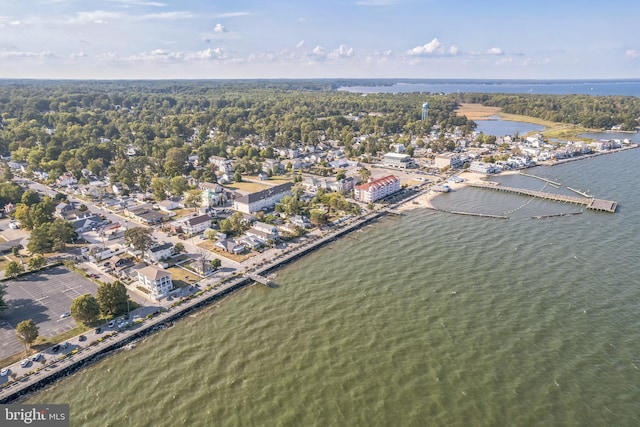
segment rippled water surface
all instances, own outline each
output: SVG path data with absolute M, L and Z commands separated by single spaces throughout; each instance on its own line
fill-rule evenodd
M 640 149 L 547 168 L 536 168 L 528 172 L 561 182 L 564 193 L 567 185 L 619 203 L 617 214 L 586 211 L 578 215 L 537 219 L 532 216 L 583 211 L 580 207 L 467 187 L 440 197 L 434 203 L 444 209 L 507 215 L 507 220 L 461 216 L 419 209 L 400 217 L 389 217 L 351 234 L 276 273 L 277 289 L 252 286 L 148 339 L 133 350 L 118 353 L 30 398 L 30 402 L 71 403 L 72 425 L 103 426 L 263 426 L 426 426 L 635 425 L 640 417 L 640 327 L 639 313 L 640 203 L 637 195 Z M 500 179 L 507 185 L 541 189 L 544 181 L 514 175 Z

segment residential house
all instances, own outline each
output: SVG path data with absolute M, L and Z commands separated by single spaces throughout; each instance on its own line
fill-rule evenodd
M 173 255 L 174 247 L 172 243 L 163 243 L 150 248 L 147 252 L 147 256 L 149 260 L 155 263 L 169 258 Z
M 218 170 L 226 174 L 234 173 L 234 168 L 232 160 L 217 156 L 209 156 L 209 162 Z
M 258 221 L 255 221 L 252 225 L 251 229 L 245 234 L 249 234 L 252 232 L 258 231 L 264 236 L 271 240 L 277 240 L 279 239 L 277 227 L 274 225 Z
M 183 232 L 189 235 L 194 235 L 202 232 L 210 227 L 211 223 L 211 217 L 206 214 L 201 215 L 189 218 L 182 221 L 182 228 Z
M 257 212 L 263 209 L 272 207 L 285 196 L 290 195 L 293 184 L 291 183 L 286 183 L 240 197 L 234 200 L 233 205 L 234 209 L 243 213 L 250 214 Z
M 400 190 L 400 179 L 396 176 L 390 175 L 375 180 L 371 179 L 366 183 L 354 187 L 354 199 L 367 203 L 376 201 Z
M 60 175 L 56 181 L 56 185 L 60 187 L 66 187 L 74 185 L 78 182 L 74 175 L 68 172 L 66 172 L 61 175 Z
M 228 253 L 239 254 L 245 251 L 244 245 L 236 243 L 235 241 L 228 239 L 224 240 L 220 240 L 216 242 L 214 246 L 218 249 Z
M 158 299 L 167 296 L 174 288 L 171 275 L 168 271 L 154 265 L 150 265 L 148 266 L 137 270 L 137 277 L 139 285 L 149 291 L 150 296 L 155 299 Z
M 171 213 L 172 211 L 181 207 L 179 201 L 177 200 L 171 199 L 167 199 L 162 201 L 157 204 L 160 210 Z

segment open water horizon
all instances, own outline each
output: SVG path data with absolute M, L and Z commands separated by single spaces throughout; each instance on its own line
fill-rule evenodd
M 340 239 L 277 272 L 275 289 L 258 286 L 247 288 L 142 341 L 132 350 L 123 350 L 29 397 L 29 403 L 70 403 L 72 426 L 255 426 L 270 425 L 293 426 L 551 426 L 633 426 L 640 417 L 640 335 L 638 269 L 640 254 L 640 202 L 634 191 L 639 184 L 640 150 L 636 149 L 552 167 L 537 167 L 528 172 L 563 183 L 562 192 L 569 186 L 620 203 L 615 215 L 588 211 L 576 215 L 534 220 L 532 216 L 583 211 L 581 207 L 468 187 L 439 197 L 433 203 L 443 209 L 507 215 L 507 220 L 452 215 L 424 209 L 415 209 L 400 217 L 388 217 Z M 541 189 L 545 182 L 516 175 L 497 178 L 507 185 Z

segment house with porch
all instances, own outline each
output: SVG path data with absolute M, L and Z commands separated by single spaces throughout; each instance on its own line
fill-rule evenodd
M 138 285 L 147 290 L 152 298 L 159 299 L 168 295 L 174 288 L 171 276 L 169 272 L 155 265 L 150 265 L 137 270 L 137 275 Z

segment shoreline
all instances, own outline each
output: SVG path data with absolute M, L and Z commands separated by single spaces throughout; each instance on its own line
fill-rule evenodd
M 465 182 L 455 183 L 446 183 L 451 189 L 451 191 L 455 191 L 465 187 L 472 183 L 485 183 L 490 181 L 490 177 L 515 175 L 521 173 L 522 169 L 504 171 L 494 175 L 484 175 L 466 170 L 460 173 L 455 175 L 465 179 Z M 437 209 L 432 203 L 435 198 L 446 193 L 439 192 L 429 189 L 411 200 L 402 202 L 396 209 L 401 212 L 413 210 L 421 207 L 434 210 Z M 539 166 L 553 166 L 560 165 L 576 161 L 585 160 L 595 157 L 617 153 L 633 149 L 639 148 L 640 144 L 632 144 L 632 145 L 603 152 L 599 152 L 586 155 L 553 161 L 542 162 L 525 170 L 533 169 Z M 439 181 L 432 184 L 434 185 L 443 184 Z

